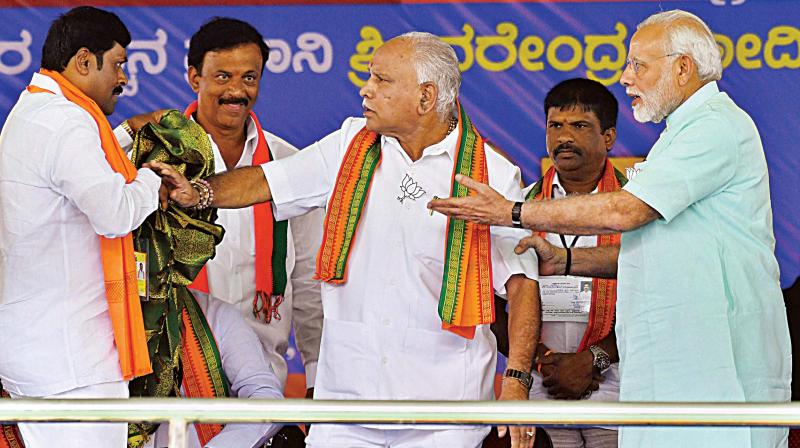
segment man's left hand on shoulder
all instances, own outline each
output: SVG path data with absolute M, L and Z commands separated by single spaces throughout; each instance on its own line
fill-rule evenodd
M 557 399 L 580 399 L 599 389 L 599 384 L 603 379 L 601 374 L 594 368 L 592 354 L 588 350 L 578 353 L 552 353 L 544 357 L 540 361 L 543 367 L 552 366 L 548 375 L 544 376 L 542 383 L 550 395 Z

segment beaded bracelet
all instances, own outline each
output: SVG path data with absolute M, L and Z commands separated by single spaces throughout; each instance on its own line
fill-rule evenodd
M 209 207 L 213 204 L 214 198 L 214 193 L 212 188 L 209 182 L 204 179 L 198 179 L 190 182 L 192 186 L 198 193 L 200 197 L 198 202 L 193 208 L 196 210 L 201 210 L 205 209 Z

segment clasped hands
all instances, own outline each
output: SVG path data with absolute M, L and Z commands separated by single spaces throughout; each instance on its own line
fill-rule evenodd
M 575 400 L 583 398 L 598 390 L 600 384 L 603 380 L 603 376 L 593 365 L 592 353 L 586 350 L 578 353 L 551 353 L 540 357 L 538 361 L 541 365 L 542 384 L 546 388 L 549 395 L 557 399 Z

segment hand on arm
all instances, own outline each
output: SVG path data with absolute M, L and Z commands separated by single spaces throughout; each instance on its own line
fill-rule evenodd
M 554 201 L 527 202 L 522 206 L 522 226 L 536 231 L 557 232 L 574 235 L 591 235 L 617 233 L 635 229 L 658 218 L 658 213 L 644 202 L 626 191 L 622 191 L 570 197 Z M 514 204 L 487 185 L 479 183 L 465 176 L 457 175 L 455 180 L 477 193 L 475 195 L 459 198 L 435 199 L 429 202 L 428 207 L 433 210 L 455 218 L 492 225 L 511 226 L 511 210 Z
M 134 133 L 138 132 L 145 125 L 149 123 L 159 123 L 163 114 L 170 109 L 161 109 L 163 110 L 158 110 L 141 114 L 131 117 L 126 120 L 129 126 Z
M 617 263 L 619 252 L 619 246 L 603 246 L 590 248 L 575 248 L 571 249 L 570 275 L 605 278 L 615 278 L 617 271 Z M 553 245 L 543 238 L 537 235 L 532 235 L 521 240 L 515 249 L 516 253 L 520 254 L 532 248 L 537 254 L 539 262 L 539 273 L 544 276 L 557 275 L 564 275 L 566 270 L 566 249 Z
M 507 368 L 530 373 L 534 353 L 539 339 L 541 307 L 537 282 L 528 279 L 520 274 L 511 276 L 506 284 L 509 303 L 509 319 L 508 323 L 509 343 L 509 354 Z M 500 400 L 527 400 L 529 391 L 520 381 L 514 378 L 503 377 Z M 510 430 L 512 443 L 512 448 L 529 448 L 533 446 L 534 438 L 527 435 L 534 431 L 534 427 L 511 426 Z M 498 427 L 498 434 L 501 438 L 505 436 L 508 427 Z

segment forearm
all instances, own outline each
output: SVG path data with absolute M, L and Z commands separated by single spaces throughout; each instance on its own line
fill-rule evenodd
M 618 233 L 635 229 L 658 218 L 657 212 L 631 194 L 625 191 L 576 196 L 557 200 L 545 201 L 530 201 L 523 204 L 521 215 L 523 226 L 532 230 L 575 235 L 592 235 Z
M 617 263 L 620 246 L 601 246 L 592 248 L 573 248 L 571 251 L 571 260 L 570 275 L 588 277 L 594 277 L 611 279 L 616 278 L 617 272 Z
M 520 274 L 510 277 L 506 284 L 509 305 L 508 330 L 509 345 L 508 368 L 527 372 L 531 370 L 534 353 L 539 340 L 541 323 L 541 304 L 537 282 L 528 279 Z
M 211 177 L 207 179 L 213 189 L 214 199 L 211 205 L 217 208 L 243 208 L 251 205 L 268 201 L 272 198 L 268 183 L 260 166 L 253 166 L 240 168 Z

